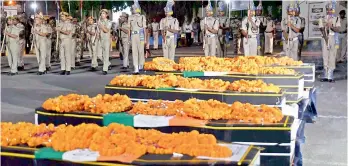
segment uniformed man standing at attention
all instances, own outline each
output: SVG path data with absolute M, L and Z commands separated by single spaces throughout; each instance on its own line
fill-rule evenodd
M 301 58 L 301 54 L 303 46 L 304 40 L 304 38 L 303 33 L 305 29 L 305 18 L 301 17 L 300 14 L 300 5 L 297 1 L 296 3 L 295 10 L 295 16 L 297 17 L 297 21 L 300 21 L 300 30 L 298 34 L 299 45 L 298 46 L 298 58 Z
M 91 71 L 96 71 L 98 66 L 97 57 L 97 49 L 101 49 L 99 48 L 98 48 L 96 43 L 98 39 L 96 39 L 100 36 L 96 35 L 96 30 L 97 26 L 98 25 L 94 24 L 94 18 L 92 17 L 88 17 L 87 21 L 88 25 L 86 29 L 87 42 L 89 51 L 91 56 Z
M 6 18 L 8 19 L 7 22 L 8 24 L 4 32 L 6 43 L 6 52 L 10 68 L 10 72 L 7 74 L 11 76 L 18 74 L 18 68 L 17 70 L 18 60 L 17 61 L 20 48 L 19 41 L 19 36 L 21 29 L 17 28 L 14 24 L 13 26 L 13 20 L 14 18 L 10 16 L 10 17 Z
M 59 40 L 60 44 L 59 45 L 59 52 L 61 68 L 61 72 L 60 75 L 70 75 L 71 67 L 72 46 L 72 34 L 74 29 L 72 24 L 68 21 L 68 18 L 69 14 L 65 12 L 61 12 L 60 14 L 60 18 L 61 20 L 57 25 L 56 31 L 58 32 Z
M 72 46 L 71 67 L 73 69 L 75 69 L 75 67 L 77 64 L 77 59 L 76 57 L 78 56 L 76 45 L 77 47 L 77 40 L 78 30 L 77 32 L 78 28 L 77 21 L 74 20 L 76 19 L 71 16 L 68 17 L 68 22 L 73 26 L 72 37 Z
M 124 12 L 123 11 L 121 17 L 120 22 L 119 29 L 120 45 L 121 46 L 120 50 L 123 56 L 123 66 L 120 68 L 124 70 L 125 70 L 129 68 L 129 50 L 130 48 L 128 35 L 129 31 L 128 22 L 128 14 L 127 14 Z
M 175 35 L 175 34 L 179 33 L 180 28 L 179 27 L 179 22 L 176 18 L 172 17 L 173 13 L 172 6 L 174 5 L 174 1 L 169 1 L 171 0 L 167 1 L 166 7 L 164 9 L 166 16 L 165 18 L 161 19 L 160 24 L 160 29 L 162 33 L 163 39 L 163 51 L 164 57 L 169 59 L 174 60 L 175 56 L 176 43 L 177 41 Z
M 328 2 L 327 6 L 326 4 L 326 9 L 327 15 L 326 17 L 319 20 L 319 26 L 323 36 L 321 41 L 322 45 L 322 50 L 324 69 L 324 75 L 321 80 L 321 82 L 331 82 L 331 83 L 335 82 L 333 75 L 334 70 L 336 66 L 336 57 L 338 46 L 338 39 L 339 38 L 335 39 L 335 33 L 339 32 L 339 29 L 341 25 L 340 20 L 335 16 L 334 15 L 336 6 L 336 2 Z
M 258 43 L 257 38 L 259 31 L 260 20 L 255 17 L 255 8 L 253 3 L 251 2 L 250 1 L 248 12 L 248 16 L 246 17 L 242 20 L 242 24 L 241 31 L 244 38 L 243 39 L 244 55 L 247 56 L 253 56 L 257 55 L 257 51 Z
M 49 18 L 47 18 L 49 17 L 45 18 L 44 22 L 47 29 L 47 36 L 46 41 L 47 39 L 46 46 L 46 71 L 50 71 L 51 69 L 51 58 L 52 44 L 52 40 L 51 40 L 52 38 L 53 28 L 49 22 Z
M 40 75 L 42 75 L 46 73 L 46 67 L 45 62 L 46 64 L 47 46 L 47 39 L 48 31 L 46 25 L 43 23 L 44 19 L 44 18 L 41 12 L 35 16 L 35 24 L 33 28 L 32 27 L 32 31 L 34 39 L 34 43 L 35 51 L 37 59 L 39 66 L 39 70 L 37 74 Z
M 221 0 L 218 4 L 218 10 L 219 14 L 218 19 L 219 23 L 218 38 L 219 43 L 217 47 L 217 53 L 219 57 L 227 57 L 227 47 L 229 40 L 230 20 L 225 15 L 225 7 L 224 2 L 221 2 Z
M 14 23 L 13 24 L 20 30 L 19 39 L 20 48 L 18 58 L 18 65 L 17 69 L 20 71 L 24 70 L 24 64 L 23 57 L 25 45 L 25 28 L 21 21 L 20 20 L 20 15 L 16 15 L 15 17 L 14 15 L 14 21 L 13 19 Z
M 154 44 L 153 48 L 156 50 L 158 49 L 158 44 L 159 28 L 159 23 L 155 20 L 157 19 L 153 18 L 153 21 L 151 25 L 152 29 L 153 38 Z
M 266 28 L 264 33 L 265 39 L 265 48 L 264 53 L 267 54 L 273 54 L 273 44 L 275 36 L 275 24 L 273 20 L 272 21 L 272 17 L 270 14 L 267 18 L 267 23 Z
M 340 45 L 338 50 L 337 52 L 337 56 L 336 58 L 337 62 L 343 62 L 347 60 L 346 58 L 347 54 L 347 21 L 346 14 L 345 10 L 341 10 L 339 13 L 340 17 L 339 19 L 340 19 L 341 26 L 340 26 L 338 34 L 339 42 Z
M 99 30 L 100 38 L 101 52 L 103 59 L 103 70 L 102 74 L 105 75 L 107 74 L 107 71 L 111 69 L 109 58 L 110 54 L 111 39 L 110 41 L 111 35 L 111 28 L 112 24 L 110 20 L 107 19 L 108 14 L 108 10 L 106 9 L 102 9 L 100 12 L 100 21 L 98 21 L 97 25 Z
M 207 7 L 206 8 L 206 17 L 201 20 L 201 28 L 204 34 L 203 41 L 203 45 L 205 56 L 216 56 L 217 42 L 217 35 L 219 28 L 219 20 L 213 17 L 213 9 L 209 0 Z
M 140 14 L 141 10 L 140 6 L 137 0 L 135 0 L 133 5 L 132 6 L 132 15 L 129 16 L 128 22 L 129 32 L 128 34 L 131 41 L 132 50 L 132 54 L 134 70 L 133 74 L 139 74 L 139 70 L 142 70 L 144 65 L 145 61 L 144 47 L 147 41 L 145 40 L 147 39 L 146 20 L 145 16 Z
M 263 14 L 263 10 L 262 3 L 263 2 L 259 1 L 259 4 L 256 9 L 256 15 L 259 20 L 260 20 L 259 32 L 259 36 L 258 43 L 259 41 L 258 50 L 258 55 L 264 55 L 265 41 L 265 37 L 264 33 L 267 25 L 267 21 L 266 17 L 261 14 Z
M 295 8 L 294 4 L 291 3 L 287 8 L 288 15 L 286 19 L 283 19 L 281 25 L 282 25 L 283 35 L 285 39 L 285 44 L 284 42 L 285 48 L 285 55 L 297 61 L 298 59 L 299 61 L 298 52 L 298 46 L 299 42 L 298 39 L 298 35 L 300 31 L 300 24 L 301 24 L 297 17 L 295 17 Z
M 232 36 L 232 46 L 233 54 L 236 55 L 241 54 L 240 48 L 241 44 L 241 31 L 240 33 L 241 26 L 241 22 L 236 15 L 233 15 L 231 19 L 230 24 Z

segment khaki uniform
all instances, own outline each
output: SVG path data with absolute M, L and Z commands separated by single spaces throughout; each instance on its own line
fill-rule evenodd
M 6 51 L 8 56 L 8 61 L 10 68 L 10 72 L 13 73 L 17 73 L 18 61 L 18 57 L 20 49 L 20 44 L 19 37 L 15 38 L 12 38 L 8 36 L 6 36 Z M 21 29 L 16 26 L 12 25 L 7 27 L 6 32 L 10 33 L 11 34 L 17 35 L 19 36 Z
M 324 69 L 327 71 L 332 71 L 335 69 L 336 61 L 337 48 L 335 46 L 335 40 L 334 36 L 335 34 L 331 29 L 325 28 L 326 32 L 328 36 L 328 44 L 323 37 L 321 41 L 322 45 L 322 53 L 323 57 Z M 339 27 L 341 26 L 340 19 L 336 18 L 338 17 L 332 17 L 334 18 L 324 19 L 320 19 L 319 22 L 319 26 L 320 28 L 324 28 L 325 27 L 327 22 L 331 22 L 333 27 Z M 329 78 L 327 79 L 331 79 L 333 78 Z
M 46 25 L 47 29 L 47 33 L 49 33 L 49 37 L 48 35 L 46 39 L 47 40 L 46 45 L 46 49 L 47 47 L 46 52 L 47 52 L 46 55 L 46 67 L 51 67 L 51 59 L 52 43 L 52 36 L 53 30 L 50 24 Z
M 257 47 L 258 45 L 257 40 L 257 36 L 259 32 L 259 30 L 260 20 L 255 17 L 252 17 L 252 21 L 256 24 L 256 27 L 252 27 L 252 22 L 251 24 L 248 20 L 248 17 L 245 17 L 242 21 L 242 25 L 241 30 L 247 31 L 248 36 L 243 38 L 243 42 L 244 52 L 245 56 L 253 56 L 257 55 Z
M 288 40 L 287 40 L 284 42 L 285 54 L 287 56 L 294 59 L 295 61 L 299 60 L 298 53 L 298 43 L 299 45 L 298 37 L 299 33 L 297 33 L 287 26 L 287 19 L 283 19 L 281 24 L 282 26 L 282 30 L 286 32 L 288 35 Z M 296 17 L 291 17 L 290 20 L 293 25 L 297 28 L 300 28 L 301 24 L 301 21 Z M 288 42 L 289 40 L 289 44 Z
M 241 21 L 239 19 L 235 18 L 236 19 L 232 19 L 230 23 L 231 30 L 232 34 L 232 49 L 234 53 L 234 54 L 238 54 L 240 53 L 241 39 L 242 39 L 241 36 L 240 27 L 241 29 Z
M 216 30 L 220 29 L 219 28 L 219 20 L 213 17 L 206 17 L 201 21 L 200 25 L 202 30 L 204 34 L 204 39 L 203 39 L 205 43 L 204 48 L 205 57 L 206 56 L 216 56 L 217 39 L 217 35 L 210 32 L 211 31 L 205 30 L 205 25 Z
M 154 49 L 158 49 L 158 42 L 159 28 L 159 23 L 155 22 L 154 22 L 151 24 L 153 37 L 154 44 L 153 48 L 154 46 Z
M 226 43 L 226 32 L 229 30 L 225 30 L 219 29 L 218 32 L 218 37 L 219 45 L 217 47 L 217 53 L 219 57 L 227 57 L 227 45 L 230 43 Z M 230 21 L 227 17 L 223 16 L 222 17 L 218 17 L 219 22 L 220 26 L 225 27 L 229 27 L 230 25 Z
M 37 34 L 34 34 L 34 41 L 35 51 L 37 59 L 39 66 L 39 72 L 43 72 L 46 71 L 46 64 L 47 46 L 47 37 L 45 36 L 41 36 Z M 40 25 L 36 25 L 33 29 L 39 32 L 44 33 L 48 33 L 48 30 L 46 25 L 42 24 Z
M 103 60 L 103 71 L 108 71 L 108 69 L 110 65 L 109 56 L 110 56 L 110 52 L 111 40 L 110 41 L 111 35 L 111 27 L 112 25 L 110 21 L 106 19 L 107 20 L 101 20 L 100 22 L 103 26 L 109 30 L 110 31 L 105 33 L 102 29 L 99 29 L 100 37 L 100 49 Z
M 336 60 L 338 61 L 342 61 L 346 60 L 347 56 L 347 19 L 346 17 L 343 19 L 339 18 L 340 20 L 341 25 L 340 27 L 338 36 L 339 40 L 339 48 L 337 52 L 337 55 Z
M 23 24 L 19 23 L 15 26 L 20 29 L 20 33 L 19 38 L 20 47 L 18 59 L 18 66 L 24 66 L 23 56 L 24 52 L 25 44 L 25 31 L 24 33 L 25 28 Z
M 137 14 L 130 15 L 128 19 L 128 27 L 130 27 L 131 37 L 132 53 L 134 69 L 134 72 L 139 72 L 139 68 L 142 69 L 145 62 L 144 47 L 145 36 L 142 36 L 140 33 L 142 33 L 144 35 L 148 32 L 145 31 L 146 27 L 146 19 L 144 15 L 140 15 L 139 13 L 135 13 Z
M 164 57 L 169 59 L 174 60 L 175 56 L 175 52 L 177 39 L 175 38 L 175 34 L 171 32 L 167 31 L 163 33 L 165 33 L 165 42 L 161 45 L 163 45 L 163 55 Z M 161 18 L 160 25 L 160 29 L 161 31 L 165 31 L 165 27 L 176 30 L 180 30 L 179 23 L 179 21 L 175 18 L 171 16 L 170 16 L 162 19 Z
M 98 35 L 94 35 L 92 36 L 91 34 L 87 33 L 88 48 L 91 56 L 91 67 L 92 67 L 96 68 L 98 65 L 97 58 L 99 55 L 99 59 L 103 60 L 102 59 L 98 53 L 98 50 L 100 50 L 100 47 L 97 47 L 97 45 L 100 45 L 99 39 L 94 39 L 99 37 Z M 92 24 L 87 27 L 87 29 L 89 32 L 96 33 L 96 24 Z
M 260 20 L 259 33 L 259 38 L 260 42 L 259 40 L 260 48 L 258 50 L 258 55 L 264 55 L 265 45 L 265 34 L 264 34 L 266 26 L 267 26 L 267 21 L 266 17 L 262 16 L 257 16 L 258 17 L 256 18 Z
M 265 48 L 264 53 L 268 53 L 272 54 L 273 52 L 273 48 L 274 34 L 273 34 L 275 27 L 274 21 L 270 19 L 271 20 L 267 20 L 267 23 L 266 28 L 264 33 L 265 39 Z
M 120 50 L 123 56 L 123 67 L 128 67 L 129 65 L 129 48 L 130 50 L 129 39 L 128 34 L 124 32 L 121 30 L 120 29 L 120 33 L 121 41 L 120 39 L 121 45 L 119 46 L 121 46 Z M 124 22 L 120 24 L 121 27 L 125 29 L 126 29 L 130 30 L 129 29 L 127 22 Z
M 68 35 L 62 34 L 64 33 L 59 33 L 60 44 L 59 45 L 59 53 L 61 66 L 61 70 L 67 71 L 71 71 L 71 65 L 72 47 L 72 35 L 74 28 L 72 24 L 70 22 L 66 21 L 64 22 L 60 22 L 57 27 L 57 28 L 62 30 L 64 31 L 68 31 L 72 32 Z

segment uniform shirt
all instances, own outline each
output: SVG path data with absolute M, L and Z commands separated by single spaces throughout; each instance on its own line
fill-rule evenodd
M 110 40 L 111 34 L 111 28 L 112 24 L 111 21 L 110 21 L 107 19 L 103 20 L 100 20 L 100 24 L 101 24 L 108 30 L 110 31 L 106 32 L 105 32 L 101 29 L 99 29 L 100 37 L 103 41 L 103 39 L 106 40 Z
M 215 30 L 218 30 L 219 28 L 219 20 L 213 17 L 205 17 L 205 18 L 201 20 L 201 25 L 200 23 L 201 29 L 205 35 L 213 35 L 213 33 L 211 33 L 211 32 L 207 30 L 205 32 L 205 25 L 206 25 L 211 28 Z
M 339 27 L 341 26 L 340 19 L 337 17 L 332 17 L 328 18 L 323 18 L 319 20 L 319 27 L 322 28 L 326 27 L 326 23 L 330 22 L 332 25 L 332 27 Z M 327 28 L 325 29 L 329 31 L 329 34 L 327 35 L 333 35 L 336 33 L 330 29 L 328 30 Z
M 19 36 L 20 40 L 25 40 L 25 28 L 23 24 L 21 23 L 19 23 L 15 26 L 18 26 L 16 27 L 20 29 L 20 33 Z
M 64 21 L 66 22 L 62 22 L 58 23 L 57 28 L 62 30 L 63 31 L 68 31 L 72 32 L 68 35 L 62 34 L 64 33 L 59 33 L 59 38 L 62 39 L 71 39 L 72 37 L 73 32 L 74 28 L 74 27 L 70 22 Z
M 265 31 L 266 32 L 268 33 L 273 32 L 274 28 L 275 30 L 275 25 L 273 20 L 269 19 L 268 21 L 267 19 L 267 23 Z
M 128 34 L 121 30 L 120 29 L 121 33 L 120 31 L 121 35 L 121 37 L 123 40 L 128 39 Z M 129 30 L 129 26 L 128 26 L 127 22 L 124 22 L 120 24 L 121 27 L 125 29 Z
M 262 26 L 267 26 L 267 21 L 266 17 L 262 16 L 257 16 L 257 19 L 261 20 L 260 21 L 259 33 L 263 33 L 265 29 L 262 29 L 261 25 L 262 23 Z
M 128 21 L 128 27 L 130 27 L 131 32 L 134 31 L 140 32 L 139 31 L 141 30 L 139 29 L 145 28 L 147 27 L 146 20 L 145 16 L 144 15 L 140 15 L 139 13 L 131 15 L 130 14 Z
M 232 34 L 234 34 L 235 35 L 240 33 L 241 23 L 241 21 L 239 19 L 235 18 L 236 19 L 232 19 L 230 22 L 230 26 L 232 30 Z
M 35 25 L 33 29 L 32 29 L 34 33 L 34 30 L 38 32 L 44 33 L 48 33 L 47 26 L 43 24 L 39 25 Z M 42 36 L 37 34 L 34 34 L 34 37 L 35 41 L 39 41 L 44 40 L 45 42 L 47 38 L 46 36 Z
M 339 32 L 347 32 L 347 18 L 346 17 L 343 19 L 339 18 L 341 26 L 340 25 Z
M 259 32 L 260 20 L 255 17 L 252 17 L 252 20 L 256 25 L 257 26 L 256 29 L 251 26 L 253 25 L 249 22 L 248 17 L 245 17 L 242 21 L 242 25 L 241 30 L 247 31 L 247 34 L 250 35 L 257 35 Z
M 87 27 L 87 31 L 90 32 L 94 33 L 95 35 L 96 31 L 96 26 L 98 25 L 94 24 L 89 25 Z M 92 41 L 95 36 L 94 34 L 93 36 L 89 33 L 87 33 L 87 39 L 88 41 Z
M 219 16 L 221 17 L 218 17 L 219 23 L 221 27 L 229 27 L 230 25 L 230 21 L 227 17 L 223 16 Z M 226 30 L 224 32 L 223 30 L 219 28 L 218 33 L 218 35 L 222 35 L 225 34 Z
M 160 29 L 162 32 L 165 28 L 166 27 L 179 31 L 180 29 L 179 25 L 179 21 L 175 18 L 171 16 L 167 17 L 166 17 L 162 19 L 161 18 L 160 25 Z M 166 33 L 166 36 L 172 36 L 175 34 L 173 33 L 168 31 L 164 33 Z
M 292 39 L 293 38 L 297 37 L 300 33 L 298 33 L 294 31 L 290 28 L 287 25 L 288 19 L 286 18 L 285 17 L 282 21 L 281 25 L 282 27 L 282 31 L 286 31 L 284 32 L 288 33 L 288 38 Z M 300 28 L 301 26 L 301 20 L 299 18 L 295 17 L 290 17 L 290 21 L 296 28 Z
M 47 34 L 48 32 L 49 34 L 47 37 L 48 41 L 49 40 L 52 38 L 53 30 L 51 26 L 52 25 L 47 24 L 46 26 L 47 30 Z
M 183 29 L 185 33 L 191 33 L 193 29 L 192 24 L 188 23 L 186 23 L 183 25 Z
M 159 28 L 159 23 L 155 22 L 154 21 L 151 25 L 153 33 L 154 32 L 158 32 Z
M 12 32 L 13 26 L 14 25 L 9 25 L 6 27 L 7 28 L 3 30 L 8 33 L 13 34 Z M 14 41 L 10 39 L 12 38 L 6 35 L 5 42 L 6 40 L 6 44 L 9 44 L 10 41 Z

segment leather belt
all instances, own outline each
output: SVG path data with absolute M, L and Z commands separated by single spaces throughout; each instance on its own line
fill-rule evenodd
M 131 34 L 139 34 L 139 31 L 132 31 Z
M 169 38 L 174 38 L 174 35 L 170 35 L 172 36 L 166 36 L 167 40 Z
M 251 38 L 256 38 L 258 36 L 254 35 L 249 35 L 246 37 Z
M 206 35 L 206 37 L 211 38 L 211 37 L 215 37 L 217 35 L 212 34 L 214 35 Z
M 298 39 L 298 37 L 294 37 L 296 38 L 289 38 L 289 41 L 294 41 Z

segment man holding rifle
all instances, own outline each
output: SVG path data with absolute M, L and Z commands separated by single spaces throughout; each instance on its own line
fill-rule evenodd
M 120 52 L 122 53 L 123 59 L 123 67 L 122 65 L 121 69 L 125 70 L 129 68 L 129 47 L 130 49 L 129 42 L 128 34 L 129 32 L 129 28 L 127 23 L 128 21 L 128 14 L 127 14 L 124 12 L 123 11 L 121 17 L 120 15 L 119 33 L 118 37 L 120 38 Z
M 217 36 L 219 28 L 219 20 L 213 17 L 213 9 L 209 0 L 207 7 L 206 8 L 206 16 L 201 22 L 201 28 L 204 34 L 203 39 L 203 47 L 205 55 L 206 56 L 216 56 L 217 42 Z
M 326 6 L 326 10 L 327 14 L 326 18 L 323 18 L 319 20 L 319 25 L 322 35 L 322 41 L 321 39 L 322 47 L 322 51 L 324 67 L 324 75 L 321 80 L 321 82 L 331 82 L 331 83 L 335 82 L 333 77 L 333 73 L 335 68 L 336 59 L 336 55 L 338 47 L 338 44 L 335 39 L 335 33 L 339 32 L 339 29 L 341 25 L 340 20 L 338 17 L 334 16 L 335 10 L 335 3 L 333 2 L 329 2 Z
M 61 72 L 60 75 L 70 75 L 71 67 L 71 59 L 72 47 L 72 40 L 73 26 L 72 24 L 68 22 L 68 18 L 69 14 L 65 12 L 61 12 L 60 15 L 61 22 L 58 23 L 57 26 L 56 30 L 58 34 L 59 38 L 59 43 L 60 41 L 59 48 L 59 52 L 61 68 Z
M 6 44 L 6 50 L 8 57 L 8 62 L 10 67 L 10 71 L 8 74 L 11 76 L 18 74 L 18 70 L 17 68 L 18 62 L 18 58 L 20 47 L 19 40 L 19 36 L 21 29 L 17 28 L 16 25 L 13 24 L 13 17 L 8 17 L 7 23 L 8 23 L 4 31 L 4 35 Z M 3 46 L 4 45 L 2 42 L 2 49 L 4 49 Z
M 42 75 L 46 73 L 46 64 L 47 44 L 47 36 L 49 33 L 47 28 L 45 24 L 43 23 L 44 19 L 42 13 L 38 13 L 40 14 L 35 15 L 35 24 L 32 30 L 33 38 L 34 41 L 33 42 L 37 59 L 39 66 L 39 70 L 37 74 L 40 75 Z
M 243 39 L 244 52 L 245 56 L 253 56 L 257 55 L 257 50 L 258 44 L 257 37 L 259 32 L 260 20 L 255 17 L 255 7 L 252 1 L 249 4 L 248 17 L 246 17 L 242 20 L 242 24 L 241 31 L 244 38 Z
M 298 37 L 300 30 L 301 25 L 301 21 L 299 18 L 295 17 L 294 18 L 295 12 L 295 8 L 294 4 L 291 3 L 287 8 L 288 15 L 286 19 L 285 18 L 283 19 L 281 24 L 283 33 L 283 35 L 285 42 L 283 43 L 284 45 L 284 49 L 286 56 L 292 58 L 297 61 L 298 59 L 299 61 L 298 52 L 298 43 L 299 45 Z

